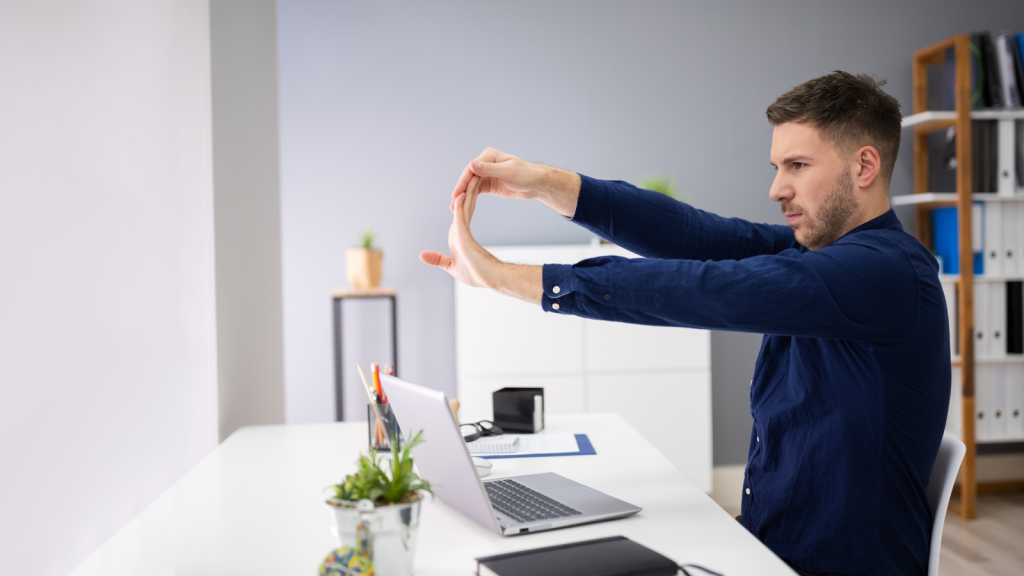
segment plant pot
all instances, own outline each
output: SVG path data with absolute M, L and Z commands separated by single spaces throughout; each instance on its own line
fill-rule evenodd
M 346 253 L 346 277 L 351 286 L 358 288 L 374 288 L 380 284 L 382 272 L 382 251 L 364 248 L 347 248 Z
M 369 548 L 376 576 L 412 576 L 413 565 L 420 515 L 420 507 L 423 497 L 422 493 L 417 493 L 414 502 L 375 507 L 371 512 L 361 512 L 355 508 L 357 503 L 340 500 L 334 497 L 334 487 L 324 489 L 325 503 L 330 519 L 331 531 L 337 548 L 356 548 L 359 523 L 366 520 L 369 530 Z

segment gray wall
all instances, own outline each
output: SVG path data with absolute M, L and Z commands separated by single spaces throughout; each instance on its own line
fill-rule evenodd
M 282 313 L 281 258 L 276 37 L 276 8 L 274 0 L 211 0 L 210 5 L 213 152 L 216 255 L 219 439 L 223 440 L 240 426 L 284 422 L 283 318 Z
M 332 0 L 281 0 L 278 5 L 287 419 L 291 422 L 327 421 L 334 417 L 328 290 L 343 283 L 343 251 L 368 224 L 378 229 L 385 252 L 385 283 L 400 287 L 400 367 L 404 377 L 450 392 L 454 391 L 453 291 L 451 278 L 418 262 L 420 249 L 445 249 L 449 222 L 448 197 L 461 168 L 487 146 L 596 177 L 634 181 L 656 174 L 673 176 L 693 205 L 720 214 L 782 224 L 778 206 L 767 197 L 774 173 L 768 162 L 771 133 L 763 112 L 778 94 L 806 80 L 836 69 L 872 73 L 889 80 L 887 88 L 910 111 L 910 56 L 914 50 L 958 32 L 1024 25 L 1024 3 L 1011 1 L 826 3 L 806 1 L 680 2 L 355 3 Z M 760 341 L 756 335 L 717 333 L 712 337 L 715 465 L 744 463 L 749 435 L 748 386 Z M 588 234 L 536 204 L 485 198 L 478 205 L 473 232 L 483 244 L 531 244 L 587 242 Z M 909 137 L 892 180 L 894 194 L 911 192 Z M 368 314 L 358 332 L 368 340 L 380 340 L 377 325 Z M 911 229 L 911 212 L 897 212 Z

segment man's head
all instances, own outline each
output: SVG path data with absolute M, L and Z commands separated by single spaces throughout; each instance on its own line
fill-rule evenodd
M 804 83 L 781 95 L 767 110 L 767 116 L 774 129 L 770 161 L 778 172 L 770 192 L 771 199 L 781 203 L 782 210 L 800 243 L 812 251 L 828 245 L 853 228 L 888 211 L 888 190 L 900 142 L 902 116 L 897 101 L 879 88 L 885 83 L 863 74 L 855 76 L 845 72 L 837 71 Z

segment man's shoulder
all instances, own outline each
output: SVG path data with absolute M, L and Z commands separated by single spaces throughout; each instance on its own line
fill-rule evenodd
M 912 270 L 914 275 L 920 278 L 933 278 L 937 280 L 938 268 L 937 260 L 925 246 L 914 237 L 901 230 L 891 229 L 875 229 L 861 231 L 842 237 L 824 250 L 834 246 L 840 251 L 850 251 L 879 264 L 886 263 L 893 268 Z

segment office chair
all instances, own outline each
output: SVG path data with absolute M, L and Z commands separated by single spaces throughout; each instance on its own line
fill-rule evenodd
M 927 485 L 926 492 L 933 517 L 933 524 L 928 569 L 928 576 L 938 576 L 939 557 L 944 520 L 952 490 L 962 461 L 966 450 L 965 444 L 959 439 L 945 432 Z

